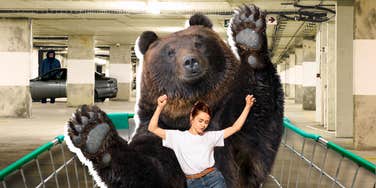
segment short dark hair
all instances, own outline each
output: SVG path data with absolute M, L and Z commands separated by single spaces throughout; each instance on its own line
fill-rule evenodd
M 201 111 L 207 113 L 211 118 L 211 111 L 208 105 L 205 103 L 201 101 L 197 101 L 193 106 L 191 111 L 191 115 L 193 118 L 196 117 L 200 110 Z

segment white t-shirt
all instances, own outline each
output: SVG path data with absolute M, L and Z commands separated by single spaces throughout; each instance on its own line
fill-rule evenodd
M 166 130 L 166 138 L 163 142 L 163 146 L 170 148 L 174 151 L 178 161 L 183 171 L 186 175 L 190 175 L 199 173 L 208 168 L 214 166 L 215 162 L 214 157 L 214 147 L 220 146 L 224 147 L 224 139 L 223 130 L 219 131 L 210 131 L 206 132 L 202 135 L 193 135 L 188 131 L 170 130 Z

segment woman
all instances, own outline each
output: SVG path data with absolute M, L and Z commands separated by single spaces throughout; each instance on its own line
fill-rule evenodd
M 189 130 L 185 131 L 173 130 L 166 130 L 158 127 L 158 122 L 160 114 L 167 102 L 167 95 L 163 95 L 157 98 L 158 105 L 149 123 L 148 130 L 163 139 L 163 146 L 170 148 L 174 151 L 178 161 L 183 171 L 186 175 L 188 188 L 200 187 L 221 188 L 226 187 L 224 179 L 221 173 L 214 167 L 215 163 L 214 156 L 214 147 L 224 147 L 224 140 L 232 135 L 241 129 L 255 100 L 252 94 L 245 97 L 246 104 L 241 114 L 232 126 L 219 131 L 211 131 L 205 132 L 205 130 L 209 125 L 211 114 L 209 106 L 202 102 L 196 102 L 191 111 L 190 118 L 190 122 L 191 126 Z

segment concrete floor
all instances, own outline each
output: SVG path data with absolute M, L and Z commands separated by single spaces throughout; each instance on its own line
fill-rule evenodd
M 0 168 L 3 168 L 37 147 L 49 141 L 53 140 L 55 136 L 63 134 L 63 129 L 65 124 L 70 117 L 75 108 L 67 108 L 65 101 L 58 101 L 54 104 L 49 104 L 33 103 L 32 114 L 32 118 L 28 119 L 10 118 L 0 118 Z M 335 138 L 334 133 L 325 131 L 318 123 L 314 121 L 314 111 L 303 111 L 300 104 L 295 104 L 290 100 L 286 100 L 285 115 L 296 125 L 304 130 L 321 135 L 326 139 L 338 143 L 347 148 L 352 149 L 352 139 Z M 105 103 L 96 103 L 100 108 L 107 112 L 134 112 L 134 102 L 106 101 Z M 355 153 L 375 163 L 376 163 L 376 151 L 357 151 L 351 150 Z

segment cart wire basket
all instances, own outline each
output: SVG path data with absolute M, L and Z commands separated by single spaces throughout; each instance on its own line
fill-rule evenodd
M 335 188 L 339 187 L 376 188 L 376 165 L 349 151 L 331 142 L 324 139 L 318 135 L 308 133 L 298 128 L 291 123 L 289 119 L 285 118 L 283 124 L 285 128 L 279 150 L 272 171 L 264 185 L 262 187 L 266 188 L 295 187 L 308 187 L 317 188 L 326 187 Z M 79 161 L 77 156 L 69 151 L 64 141 L 64 136 L 59 135 L 54 140 L 41 146 L 0 171 L 0 188 L 22 188 L 37 187 L 78 188 L 97 187 L 86 167 Z M 133 113 L 110 113 L 108 115 L 121 135 L 128 140 L 134 129 Z
M 347 187 L 362 188 L 376 188 L 376 165 L 332 142 L 326 140 L 319 135 L 308 133 L 298 128 L 291 123 L 289 119 L 285 118 L 283 124 L 285 128 L 281 144 L 271 173 L 268 180 L 263 187 L 307 187 L 318 188 L 324 187 L 335 188 L 339 187 L 343 188 Z

